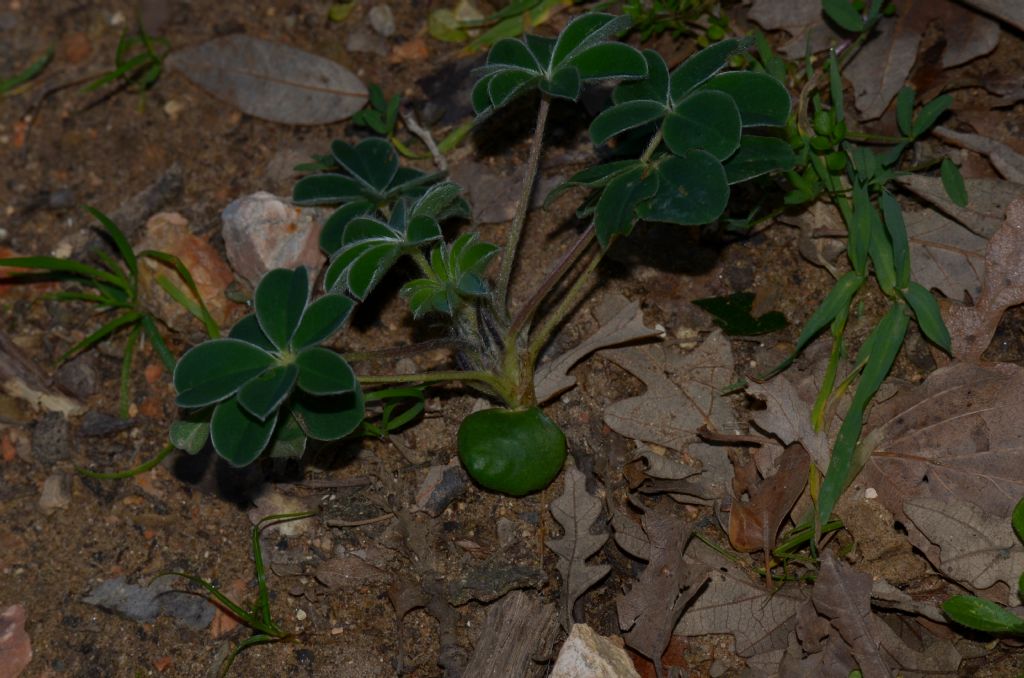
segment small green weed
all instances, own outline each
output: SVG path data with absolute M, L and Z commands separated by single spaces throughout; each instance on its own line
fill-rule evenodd
M 83 87 L 83 91 L 91 92 L 117 82 L 119 86 L 142 95 L 157 82 L 163 71 L 163 61 L 170 50 L 170 44 L 165 38 L 149 36 L 139 24 L 136 33 L 123 33 L 116 48 L 114 58 L 114 67 L 89 82 Z
M 51 62 L 55 52 L 54 48 L 51 47 L 40 57 L 20 72 L 9 78 L 0 81 L 0 96 L 6 95 L 40 75 L 47 65 Z

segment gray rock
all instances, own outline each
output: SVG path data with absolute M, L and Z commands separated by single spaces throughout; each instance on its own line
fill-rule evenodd
M 129 429 L 137 423 L 132 419 L 122 419 L 100 412 L 91 410 L 83 417 L 78 429 L 78 435 L 85 437 L 94 437 L 105 436 L 125 430 Z
M 81 400 L 85 400 L 97 392 L 99 381 L 99 376 L 94 365 L 95 361 L 92 353 L 82 353 L 61 365 L 56 372 L 55 377 L 56 384 L 61 388 Z
M 385 39 L 369 31 L 358 29 L 351 32 L 346 39 L 345 47 L 348 52 L 357 53 L 368 53 L 383 57 L 389 55 L 390 49 Z
M 394 17 L 392 11 L 388 5 L 383 3 L 374 6 L 369 10 L 368 17 L 370 25 L 376 33 L 386 38 L 390 37 L 395 33 L 396 29 Z
M 426 477 L 417 490 L 415 510 L 426 512 L 432 517 L 438 517 L 451 503 L 465 492 L 468 484 L 468 476 L 456 458 L 450 464 L 443 466 L 437 465 L 430 468 Z
M 44 464 L 52 464 L 68 458 L 70 454 L 71 438 L 69 424 L 63 415 L 57 412 L 48 412 L 40 417 L 34 426 L 31 449 L 33 458 Z
M 549 678 L 641 678 L 623 647 L 612 640 L 598 634 L 586 624 L 575 624 L 560 651 Z
M 325 260 L 319 249 L 318 239 L 322 224 L 330 214 L 330 210 L 312 207 L 307 208 L 291 205 L 287 200 L 265 192 L 259 192 L 233 201 L 222 211 L 223 235 L 228 259 L 236 274 L 255 287 L 266 272 L 279 267 L 292 268 L 304 264 L 314 277 Z
M 171 586 L 171 577 L 162 577 L 147 587 L 130 584 L 122 577 L 100 582 L 82 601 L 133 620 L 144 622 L 152 622 L 161 614 L 169 615 L 193 629 L 200 630 L 208 627 L 212 621 L 215 611 L 214 606 L 201 596 L 173 590 Z
M 70 480 L 65 473 L 53 473 L 45 479 L 43 487 L 38 503 L 40 511 L 45 515 L 52 515 L 55 511 L 66 509 L 71 504 Z

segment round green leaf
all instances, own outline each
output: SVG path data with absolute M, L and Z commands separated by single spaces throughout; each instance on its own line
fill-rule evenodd
M 365 410 L 363 395 L 357 384 L 357 389 L 350 392 L 333 396 L 312 396 L 298 392 L 291 402 L 291 412 L 308 437 L 319 440 L 337 440 L 351 433 L 363 421 Z
M 739 150 L 724 163 L 727 179 L 731 185 L 774 171 L 786 171 L 794 168 L 796 156 L 788 143 L 779 138 L 744 135 L 740 141 Z
M 538 87 L 544 92 L 552 96 L 575 101 L 579 97 L 581 89 L 581 79 L 579 70 L 574 65 L 566 65 L 558 68 L 549 78 L 540 79 Z
M 298 327 L 292 337 L 291 344 L 293 350 L 298 351 L 313 345 L 321 343 L 337 331 L 348 317 L 355 304 L 352 300 L 342 295 L 330 293 L 321 297 L 307 307 Z
M 379 138 L 370 138 L 364 140 L 354 147 L 340 140 L 333 141 L 331 151 L 337 162 L 355 178 L 369 188 L 378 192 L 384 191 L 391 183 L 399 167 L 398 157 L 391 144 L 387 140 Z
M 592 122 L 589 130 L 593 145 L 601 145 L 614 136 L 629 129 L 635 128 L 659 119 L 665 115 L 667 110 L 665 106 L 658 102 L 646 100 L 635 100 L 612 106 L 601 112 Z
M 262 421 L 278 409 L 283 401 L 291 392 L 298 375 L 298 369 L 295 364 L 275 366 L 265 371 L 242 386 L 237 395 L 238 402 L 246 411 Z
M 192 348 L 180 358 L 174 371 L 173 380 L 177 393 L 176 404 L 181 407 L 190 408 L 202 407 L 222 400 L 235 393 L 243 384 L 260 374 L 274 363 L 274 357 L 257 346 L 237 339 L 228 338 L 209 341 Z
M 352 369 L 342 357 L 333 351 L 320 347 L 312 347 L 299 354 L 295 361 L 299 369 L 298 378 L 298 385 L 301 390 L 311 395 L 320 396 L 332 395 L 349 392 L 356 388 L 357 382 Z
M 724 160 L 734 153 L 739 146 L 742 128 L 739 110 L 730 96 L 721 92 L 709 91 L 699 91 L 683 100 L 667 118 L 664 127 L 664 138 L 667 146 L 675 155 L 680 155 L 690 149 L 697 148 L 705 150 L 720 160 Z
M 275 269 L 267 273 L 260 282 L 254 294 L 254 307 L 259 324 L 264 333 L 279 350 L 286 349 L 293 333 L 298 325 L 309 298 L 309 284 L 307 271 L 303 265 L 293 270 L 285 269 Z
M 647 62 L 641 53 L 633 47 L 620 43 L 609 42 L 593 46 L 580 52 L 568 61 L 579 70 L 579 76 L 583 81 L 616 78 L 641 78 L 647 74 Z
M 301 178 L 294 186 L 292 198 L 293 202 L 300 205 L 311 205 L 334 204 L 356 200 L 363 196 L 364 189 L 358 182 L 348 177 L 338 174 L 318 174 Z
M 211 420 L 211 439 L 216 452 L 233 466 L 240 467 L 245 466 L 257 459 L 268 443 L 275 427 L 276 417 L 269 417 L 265 421 L 261 421 L 243 409 L 235 397 L 216 405 Z
M 669 157 L 659 164 L 657 170 L 659 183 L 657 193 L 649 200 L 640 204 L 637 211 L 638 216 L 647 220 L 688 225 L 706 224 L 721 216 L 728 202 L 730 191 L 722 165 L 715 157 L 703 150 L 689 150 L 682 155 Z
M 781 126 L 785 124 L 790 112 L 791 102 L 789 94 L 784 86 L 777 80 L 768 74 L 745 71 L 740 71 L 720 74 L 709 80 L 703 87 L 708 90 L 715 90 L 726 93 L 733 98 L 739 110 L 743 126 Z
M 750 45 L 750 41 L 730 39 L 721 41 L 702 50 L 690 57 L 674 70 L 670 77 L 670 95 L 673 102 L 678 103 L 694 89 L 706 81 L 725 66 L 730 56 L 745 49 Z

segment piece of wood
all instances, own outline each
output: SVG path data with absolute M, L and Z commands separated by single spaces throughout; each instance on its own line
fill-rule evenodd
M 506 678 L 510 676 L 531 676 L 544 674 L 544 667 L 534 661 L 535 657 L 546 656 L 555 637 L 557 626 L 554 604 L 542 603 L 539 598 L 520 591 L 513 591 L 491 606 L 488 612 L 484 629 L 477 641 L 475 649 L 464 674 L 476 678 Z

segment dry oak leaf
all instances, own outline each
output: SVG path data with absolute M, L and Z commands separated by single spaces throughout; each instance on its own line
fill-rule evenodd
M 895 178 L 896 182 L 916 196 L 926 201 L 980 237 L 987 239 L 997 232 L 1004 222 L 1008 207 L 1013 200 L 1024 194 L 1024 186 L 1006 180 L 991 178 L 970 178 L 964 180 L 970 202 L 964 207 L 955 204 L 951 201 L 942 184 L 941 178 L 925 176 L 917 174 L 910 174 Z
M 759 478 L 753 461 L 748 462 L 747 468 L 742 471 L 738 467 L 734 477 L 733 492 L 734 499 L 730 513 L 729 528 L 730 542 L 736 550 L 743 552 L 764 551 L 767 562 L 769 551 L 774 548 L 779 528 L 803 491 L 808 481 L 810 466 L 810 456 L 801 444 L 795 443 L 786 447 L 779 461 L 777 473 L 767 478 Z M 740 500 L 745 494 L 749 497 L 748 501 Z
M 751 411 L 750 419 L 760 429 L 777 437 L 785 446 L 797 442 L 802 444 L 819 470 L 823 473 L 827 472 L 831 451 L 831 444 L 825 432 L 815 430 L 810 415 L 810 404 L 802 397 L 797 388 L 783 373 L 764 383 L 750 382 L 746 388 L 747 393 L 764 402 L 765 409 Z
M 865 429 L 871 431 L 861 445 L 872 453 L 855 485 L 876 488 L 879 500 L 898 518 L 903 515 L 903 502 L 917 498 L 931 498 L 941 501 L 964 500 L 975 503 L 988 514 L 1007 522 L 1016 503 L 1024 494 L 1024 428 L 1020 425 L 1024 418 L 1024 368 L 1013 364 L 977 365 L 966 363 L 956 363 L 934 371 L 924 382 L 874 406 Z
M 941 126 L 933 130 L 934 134 L 941 139 L 950 143 L 982 154 L 988 157 L 993 166 L 1005 179 L 1018 184 L 1024 184 L 1024 156 L 1014 150 L 1006 144 L 982 135 L 960 132 Z
M 956 222 L 933 210 L 923 210 L 904 213 L 910 250 L 913 279 L 925 287 L 939 289 L 948 299 L 963 300 L 966 294 L 973 298 L 980 294 L 982 278 L 984 274 L 986 240 L 968 230 Z
M 669 644 L 678 619 L 686 607 L 700 591 L 708 576 L 707 567 L 684 563 L 683 554 L 692 535 L 692 525 L 684 522 L 677 516 L 648 510 L 643 517 L 643 527 L 648 539 L 648 564 L 635 585 L 625 594 L 616 598 L 619 625 L 627 645 L 653 661 L 659 676 L 662 672 L 661 658 Z
M 571 465 L 563 474 L 564 492 L 550 504 L 550 510 L 556 521 L 563 527 L 563 537 L 547 541 L 547 546 L 558 555 L 557 567 L 562 579 L 560 598 L 559 620 L 565 631 L 571 629 L 573 622 L 572 611 L 576 601 L 582 594 L 608 574 L 610 565 L 588 565 L 586 560 L 600 551 L 608 539 L 609 533 L 603 529 L 598 533 L 592 532 L 592 526 L 601 516 L 602 502 L 586 490 L 586 480 L 584 474 Z
M 986 249 L 984 273 L 980 293 L 974 305 L 948 304 L 943 307 L 943 319 L 950 332 L 954 356 L 963 360 L 978 361 L 987 348 L 1003 314 L 1010 307 L 1024 303 L 1024 267 L 1020 266 L 1024 258 L 1024 200 L 1019 199 L 1012 202 L 1007 209 L 1005 222 L 989 241 Z
M 1013 606 L 1018 599 L 1018 580 L 1024 569 L 1024 548 L 1007 518 L 987 514 L 972 503 L 955 498 L 942 500 L 926 497 L 919 497 L 904 502 L 904 513 L 930 541 L 938 546 L 941 556 L 929 558 L 939 571 L 976 591 L 986 590 L 1000 581 L 1009 587 L 1009 595 L 1002 602 Z

